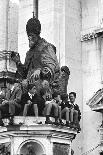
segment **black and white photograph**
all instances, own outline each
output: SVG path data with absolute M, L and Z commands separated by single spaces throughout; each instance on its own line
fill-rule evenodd
M 0 11 L 1 9 L 0 18 L 0 155 L 103 155 L 103 76 L 103 0 L 0 0 Z

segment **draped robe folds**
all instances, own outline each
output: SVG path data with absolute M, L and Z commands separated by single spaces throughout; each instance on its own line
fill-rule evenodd
M 60 69 L 56 54 L 56 50 L 55 46 L 49 43 L 44 39 L 43 38 L 39 38 L 39 40 L 37 44 L 31 49 L 27 52 L 24 65 L 20 63 L 17 67 L 19 72 L 22 76 L 23 79 L 27 78 L 28 80 L 34 72 L 38 69 L 43 70 L 43 68 L 47 68 L 47 69 L 51 74 L 51 82 L 56 80 L 56 78 L 57 80 L 60 74 Z

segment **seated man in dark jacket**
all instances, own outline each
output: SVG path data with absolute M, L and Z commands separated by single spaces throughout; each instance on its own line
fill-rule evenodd
M 69 119 L 71 105 L 69 103 L 68 98 L 68 94 L 62 94 L 61 97 L 62 102 L 61 103 L 59 106 L 61 107 L 61 118 L 62 116 L 65 120 L 66 118 L 66 126 L 70 126 L 70 117 Z
M 33 111 L 36 117 L 38 116 L 38 106 L 37 108 L 38 97 L 36 93 L 36 89 L 35 86 L 31 85 L 29 85 L 29 92 L 28 90 L 27 95 L 26 93 L 24 98 L 22 98 L 26 101 L 23 101 L 25 103 L 23 112 L 23 116 L 26 116 L 27 114 L 31 115 L 31 112 L 28 111 L 33 108 Z M 22 102 L 22 100 L 20 101 Z
M 79 122 L 81 118 L 81 113 L 79 107 L 75 102 L 76 97 L 76 93 L 74 92 L 70 92 L 69 95 L 70 102 L 71 106 L 71 110 L 70 115 L 71 123 L 74 125 L 80 130 L 80 127 Z
M 28 89 L 29 91 L 25 94 L 22 95 L 21 103 L 23 104 L 24 108 L 23 112 L 23 116 L 29 115 L 30 116 L 31 115 L 35 115 L 35 117 L 42 116 L 42 110 L 44 106 L 42 103 L 42 98 L 37 94 L 36 87 L 32 84 L 30 84 Z
M 18 113 L 21 107 L 20 103 L 21 99 L 22 92 L 20 84 L 18 81 L 14 81 L 16 82 L 14 84 L 9 87 L 11 88 L 7 88 L 7 90 L 5 94 L 5 98 L 0 105 L 0 111 L 1 115 L 0 118 L 5 114 L 9 113 L 7 114 L 10 115 L 10 123 L 8 124 L 13 125 L 13 120 L 14 114 L 15 116 L 17 112 Z

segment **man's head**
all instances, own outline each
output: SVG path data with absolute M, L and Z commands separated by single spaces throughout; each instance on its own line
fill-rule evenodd
M 76 93 L 74 92 L 70 92 L 69 94 L 69 98 L 71 103 L 74 103 L 76 98 Z
M 29 44 L 30 49 L 31 48 L 36 45 L 37 41 L 38 41 L 41 30 L 41 26 L 40 22 L 37 18 L 33 17 L 34 18 L 29 19 L 26 25 L 26 31 L 28 36 Z
M 36 94 L 37 93 L 36 88 L 37 87 L 31 84 L 29 86 L 29 93 L 32 94 Z
M 58 92 L 55 92 L 52 94 L 52 98 L 56 100 L 58 102 L 62 101 L 61 100 L 60 95 Z
M 47 80 L 43 80 L 42 85 L 43 88 L 45 89 L 49 89 L 50 87 L 49 86 L 49 82 Z
M 68 94 L 62 94 L 61 96 L 61 100 L 65 102 L 69 101 L 68 100 Z

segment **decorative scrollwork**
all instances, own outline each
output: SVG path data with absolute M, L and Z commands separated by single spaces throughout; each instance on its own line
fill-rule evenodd
M 81 41 L 85 41 L 93 39 L 98 37 L 98 34 L 93 32 L 92 33 L 88 33 L 88 34 L 83 35 L 82 34 Z

